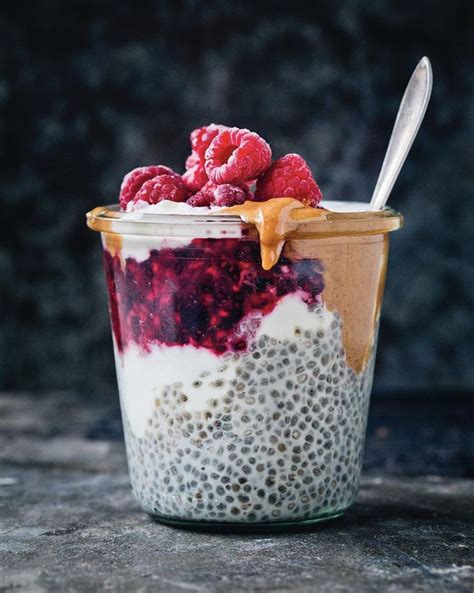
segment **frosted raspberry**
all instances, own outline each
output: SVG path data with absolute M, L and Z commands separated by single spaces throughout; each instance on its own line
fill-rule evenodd
M 201 127 L 196 129 L 191 132 L 190 139 L 191 145 L 193 152 L 197 154 L 201 162 L 204 162 L 205 158 L 205 153 L 211 142 L 221 131 L 228 129 L 227 126 L 216 124 L 210 124 L 210 125 Z
M 214 192 L 217 187 L 213 182 L 208 181 L 199 191 L 188 199 L 187 203 L 193 206 L 210 206 L 214 199 Z
M 272 198 L 285 197 L 289 197 L 297 199 L 309 206 L 316 207 L 322 199 L 322 194 L 312 175 L 311 171 L 305 160 L 299 154 L 287 154 L 274 162 L 262 177 L 257 181 L 256 191 L 256 195 L 259 200 L 265 201 Z
M 159 165 L 156 166 L 152 165 L 151 166 L 147 166 L 136 168 L 126 174 L 121 185 L 119 200 L 121 209 L 125 210 L 127 205 L 135 196 L 145 182 L 157 176 L 166 175 L 180 178 L 178 174 L 168 167 Z
M 213 199 L 213 194 L 200 191 L 193 195 L 187 200 L 187 204 L 193 207 L 209 207 Z
M 205 185 L 208 180 L 208 177 L 205 170 L 204 165 L 198 163 L 187 170 L 182 176 L 182 180 L 187 190 L 191 192 L 195 192 L 201 189 Z M 188 161 L 189 159 L 192 157 L 188 157 Z
M 187 170 L 192 168 L 197 165 L 199 165 L 201 161 L 199 155 L 195 152 L 193 151 L 187 158 L 185 162 L 185 169 Z
M 228 207 L 244 203 L 248 199 L 250 199 L 250 193 L 247 188 L 245 188 L 228 184 L 218 185 L 214 192 L 214 200 L 213 205 L 221 207 Z
M 271 164 L 271 148 L 260 136 L 246 129 L 230 128 L 220 132 L 211 142 L 205 154 L 205 166 L 207 174 L 210 180 L 219 184 L 242 182 L 256 178 L 264 172 Z
M 234 185 L 228 184 L 218 185 L 209 180 L 199 192 L 189 198 L 187 203 L 193 206 L 215 206 L 226 207 L 242 203 L 246 200 L 252 199 L 252 195 L 247 186 L 243 184 L 241 185 Z
M 187 194 L 183 183 L 180 176 L 175 174 L 167 174 L 165 175 L 159 175 L 145 182 L 135 196 L 133 202 L 143 201 L 149 204 L 155 204 L 163 200 L 170 200 L 176 202 L 183 202 L 187 199 Z
M 187 157 L 185 165 L 186 169 L 186 173 L 182 177 L 185 187 L 191 192 L 197 192 L 203 187 L 208 180 L 204 165 L 205 161 L 205 153 L 209 145 L 215 136 L 221 131 L 227 129 L 226 126 L 213 124 L 195 129 L 190 136 L 190 141 L 192 149 L 192 153 Z

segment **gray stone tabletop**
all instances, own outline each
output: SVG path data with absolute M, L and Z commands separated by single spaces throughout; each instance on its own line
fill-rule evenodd
M 403 401 L 385 401 L 373 405 L 361 492 L 353 508 L 342 518 L 311 528 L 281 533 L 208 533 L 176 529 L 159 524 L 139 509 L 129 488 L 116 398 L 80 398 L 73 394 L 57 393 L 33 397 L 27 394 L 4 394 L 0 396 L 0 593 L 121 591 L 126 592 L 202 593 L 265 592 L 283 593 L 330 592 L 471 592 L 474 587 L 474 483 L 472 479 L 473 442 L 467 402 L 446 409 L 413 400 L 408 414 Z

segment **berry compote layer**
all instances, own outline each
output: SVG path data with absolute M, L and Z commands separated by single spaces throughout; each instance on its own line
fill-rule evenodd
M 122 256 L 105 251 L 105 264 L 110 303 L 113 332 L 118 350 L 122 353 L 131 342 L 147 353 L 154 346 L 192 346 L 205 349 L 219 356 L 227 352 L 241 352 L 247 350 L 249 338 L 255 333 L 262 317 L 272 312 L 286 295 L 298 293 L 305 304 L 312 306 L 319 302 L 323 287 L 322 264 L 317 260 L 290 261 L 283 257 L 271 270 L 261 270 L 259 243 L 255 241 L 236 239 L 193 239 L 189 244 L 172 248 L 165 245 L 149 252 L 149 257 L 141 262 L 130 256 L 123 263 Z

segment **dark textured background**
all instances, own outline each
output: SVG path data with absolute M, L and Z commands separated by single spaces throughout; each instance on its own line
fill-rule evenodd
M 180 169 L 188 151 L 187 136 L 191 128 L 213 121 L 255 129 L 271 143 L 276 156 L 291 151 L 300 152 L 310 163 L 327 198 L 370 199 L 403 89 L 417 61 L 425 54 L 432 59 L 435 81 L 432 99 L 425 121 L 390 203 L 405 214 L 406 227 L 393 238 L 375 387 L 384 392 L 415 387 L 430 392 L 446 388 L 469 389 L 474 385 L 472 165 L 473 159 L 472 71 L 472 2 L 370 0 L 301 2 L 134 2 L 22 2 L 2 1 L 0 20 L 0 139 L 2 231 L 0 237 L 0 389 L 75 388 L 85 390 L 114 390 L 114 373 L 98 236 L 87 230 L 83 214 L 95 205 L 115 201 L 122 174 L 139 164 L 164 163 Z

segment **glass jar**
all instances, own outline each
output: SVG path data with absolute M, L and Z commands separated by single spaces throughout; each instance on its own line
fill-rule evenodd
M 329 214 L 327 220 L 303 223 L 287 239 L 280 261 L 269 271 L 261 268 L 259 244 L 255 228 L 232 216 L 199 216 L 118 212 L 117 207 L 97 208 L 88 214 L 88 225 L 102 234 L 114 348 L 130 476 L 134 494 L 144 510 L 169 523 L 267 525 L 283 526 L 296 523 L 311 523 L 338 516 L 350 506 L 358 491 L 388 250 L 388 232 L 400 227 L 401 216 L 388 208 L 378 213 L 363 212 L 367 205 L 350 204 L 359 211 Z

